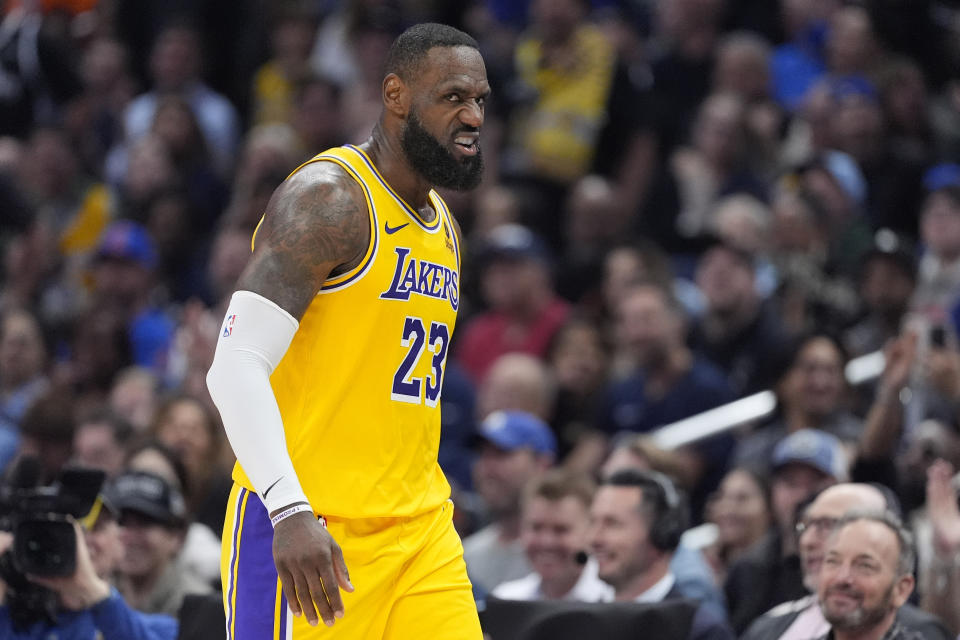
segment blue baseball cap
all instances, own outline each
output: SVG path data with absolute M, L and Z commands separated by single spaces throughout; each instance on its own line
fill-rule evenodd
M 942 163 L 933 166 L 926 171 L 923 176 L 923 183 L 924 187 L 929 193 L 947 187 L 960 187 L 960 165 L 953 163 Z
M 770 466 L 774 472 L 783 467 L 794 463 L 807 465 L 841 482 L 846 480 L 848 463 L 842 443 L 836 436 L 823 431 L 812 429 L 801 429 L 787 436 L 775 446 Z
M 107 259 L 126 260 L 136 263 L 145 268 L 152 269 L 156 263 L 156 253 L 153 242 L 146 228 L 139 224 L 128 220 L 123 220 L 112 223 L 108 226 L 101 237 L 96 254 L 97 259 Z
M 532 414 L 523 411 L 511 410 L 493 412 L 483 420 L 478 429 L 478 438 L 488 442 L 503 450 L 510 451 L 525 448 L 541 453 L 555 454 L 557 447 L 555 437 L 547 423 Z

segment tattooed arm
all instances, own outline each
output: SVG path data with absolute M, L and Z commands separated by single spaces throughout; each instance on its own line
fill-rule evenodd
M 274 302 L 298 321 L 327 278 L 358 265 L 370 242 L 369 217 L 365 200 L 359 185 L 339 167 L 329 162 L 316 162 L 301 169 L 279 187 L 271 199 L 256 238 L 253 257 L 238 281 L 237 289 L 254 292 Z
M 275 522 L 273 545 L 274 560 L 285 596 L 294 615 L 304 614 L 311 625 L 321 618 L 329 626 L 345 612 L 339 588 L 352 591 L 341 549 L 314 516 L 312 507 L 321 512 L 323 505 L 309 505 L 287 451 L 281 414 L 270 384 L 270 375 L 282 359 L 297 330 L 303 314 L 329 276 L 358 265 L 370 243 L 369 217 L 361 188 L 336 165 L 320 162 L 305 166 L 285 182 L 272 197 L 256 237 L 253 257 L 241 276 L 230 304 L 207 380 L 211 395 L 221 414 L 228 438 L 241 466 Z

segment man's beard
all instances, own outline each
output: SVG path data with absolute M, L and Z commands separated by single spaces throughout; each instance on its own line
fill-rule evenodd
M 473 189 L 479 184 L 482 176 L 483 162 L 479 142 L 476 143 L 477 155 L 465 157 L 460 161 L 433 136 L 425 130 L 416 114 L 411 112 L 404 128 L 401 140 L 402 148 L 408 161 L 415 171 L 434 186 L 461 191 Z M 471 127 L 463 131 L 474 131 Z
M 860 605 L 855 610 L 842 614 L 838 614 L 830 611 L 823 600 L 820 604 L 825 618 L 835 628 L 850 631 L 872 628 L 880 622 L 890 611 L 894 585 L 892 583 L 876 607 L 867 609 Z M 849 590 L 839 588 L 834 590 L 844 592 Z M 829 597 L 830 590 L 826 593 Z

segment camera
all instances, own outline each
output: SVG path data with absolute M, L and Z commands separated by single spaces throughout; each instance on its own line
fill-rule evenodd
M 13 547 L 0 556 L 0 577 L 7 586 L 7 601 L 15 624 L 26 626 L 37 620 L 54 621 L 57 607 L 56 593 L 27 580 L 27 576 L 53 577 L 72 576 L 76 570 L 76 555 L 77 541 L 73 521 L 87 515 L 96 502 L 105 478 L 103 471 L 83 469 L 65 469 L 53 483 L 39 487 L 40 466 L 36 459 L 25 457 L 18 461 L 7 483 L 0 487 L 0 530 L 13 533 Z

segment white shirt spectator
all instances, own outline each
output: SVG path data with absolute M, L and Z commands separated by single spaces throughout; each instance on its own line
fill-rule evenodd
M 571 590 L 560 599 L 565 601 L 588 602 L 608 602 L 613 600 L 614 593 L 613 588 L 598 577 L 598 569 L 596 561 L 591 558 L 584 566 L 579 578 Z M 534 572 L 522 578 L 502 583 L 492 591 L 492 595 L 497 598 L 507 600 L 533 601 L 547 599 L 541 588 L 541 576 Z

